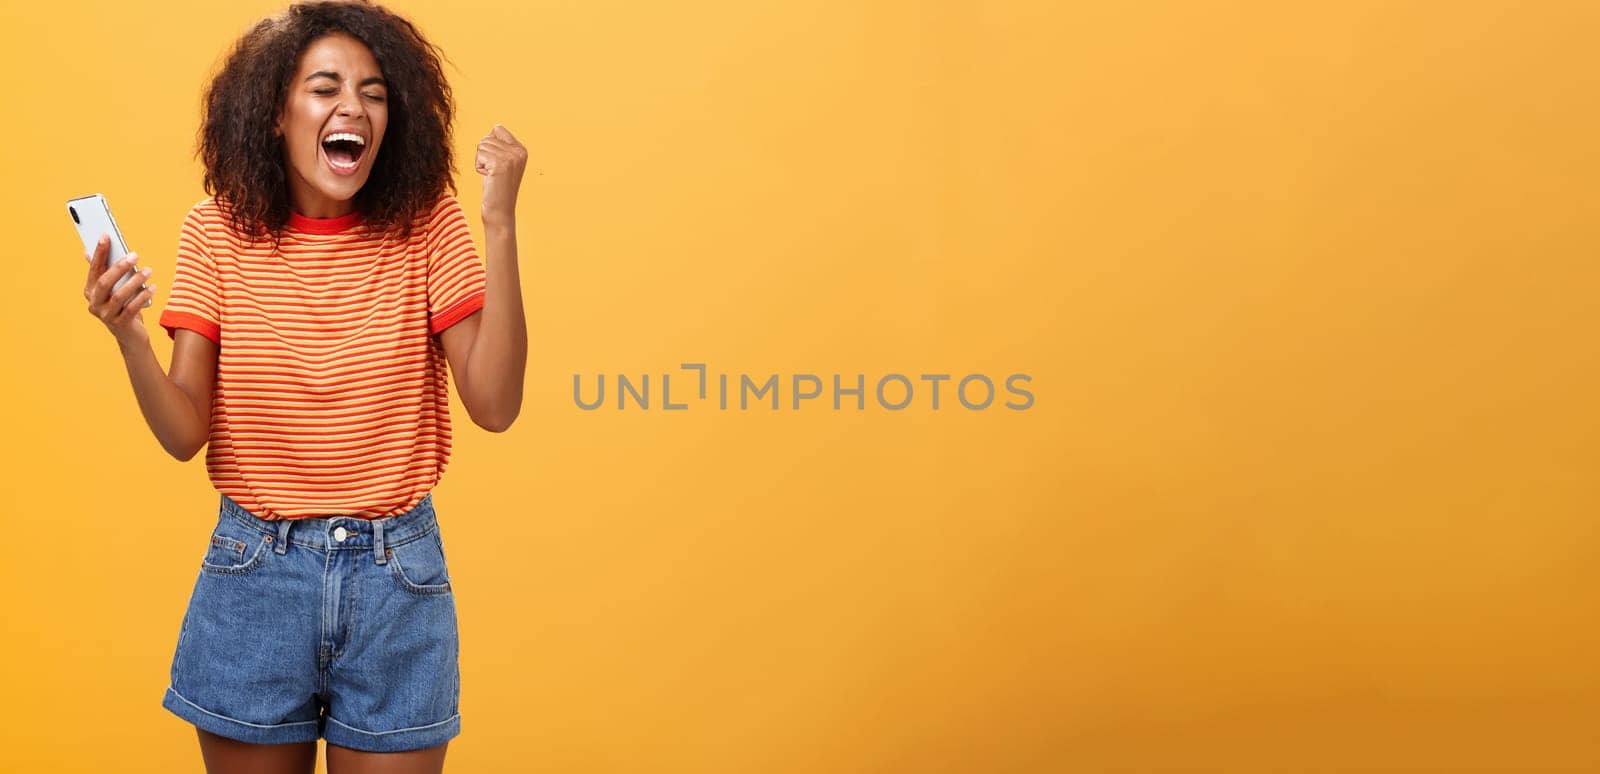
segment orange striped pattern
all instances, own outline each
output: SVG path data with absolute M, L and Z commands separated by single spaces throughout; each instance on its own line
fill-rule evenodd
M 266 520 L 341 515 L 375 518 L 407 511 L 434 487 L 447 466 L 451 445 L 446 354 L 434 335 L 483 307 L 486 276 L 459 201 L 446 193 L 404 241 L 365 232 L 359 212 L 337 218 L 313 219 L 294 214 L 276 251 L 269 241 L 250 244 L 229 226 L 213 198 L 195 204 L 182 225 L 169 299 L 158 322 L 174 338 L 179 327 L 194 330 L 220 345 L 206 464 L 214 487 Z

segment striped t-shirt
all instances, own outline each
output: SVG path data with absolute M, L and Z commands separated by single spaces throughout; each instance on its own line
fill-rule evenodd
M 158 321 L 172 338 L 179 327 L 194 330 L 219 344 L 206 465 L 213 486 L 265 520 L 341 515 L 377 518 L 407 511 L 432 489 L 445 470 L 451 452 L 447 359 L 435 335 L 483 307 L 486 276 L 459 201 L 446 193 L 417 224 L 406 241 L 364 231 L 359 213 L 319 220 L 293 214 L 276 250 L 269 239 L 251 244 L 232 229 L 214 199 L 202 200 L 189 211 L 181 230 L 169 299 Z

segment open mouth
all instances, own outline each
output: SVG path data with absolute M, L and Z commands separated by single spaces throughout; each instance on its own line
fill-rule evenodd
M 356 134 L 347 132 L 335 132 L 324 138 L 322 142 L 323 154 L 333 171 L 337 174 L 346 175 L 353 174 L 358 168 L 365 151 L 365 139 Z

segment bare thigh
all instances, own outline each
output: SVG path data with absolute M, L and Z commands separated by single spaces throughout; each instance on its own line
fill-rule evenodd
M 442 772 L 448 742 L 435 747 L 404 752 L 382 753 L 363 752 L 333 744 L 327 744 L 328 774 L 438 774 Z
M 314 771 L 317 745 L 315 741 L 284 744 L 255 744 L 238 741 L 197 728 L 204 763 L 208 774 L 309 774 Z

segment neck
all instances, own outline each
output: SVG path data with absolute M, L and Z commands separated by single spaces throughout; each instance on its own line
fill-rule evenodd
M 343 200 L 332 199 L 321 193 L 294 174 L 290 180 L 291 211 L 305 217 L 322 219 L 340 217 L 353 212 L 355 208 L 354 197 Z
M 291 206 L 292 211 L 299 215 L 309 218 L 324 219 L 341 217 L 350 214 L 355 210 L 353 200 L 336 201 L 332 200 L 308 201 L 301 199 L 296 199 Z

